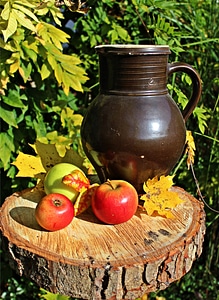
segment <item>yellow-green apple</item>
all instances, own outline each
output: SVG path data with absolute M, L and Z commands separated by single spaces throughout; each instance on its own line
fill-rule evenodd
M 79 195 L 79 191 L 78 191 L 71 186 L 68 185 L 63 183 L 63 178 L 67 175 L 68 175 L 77 170 L 79 171 L 85 176 L 84 172 L 81 169 L 74 165 L 69 163 L 61 163 L 54 165 L 48 172 L 44 180 L 44 189 L 46 193 L 46 194 L 55 193 L 59 193 L 64 195 L 70 199 L 73 203 Z

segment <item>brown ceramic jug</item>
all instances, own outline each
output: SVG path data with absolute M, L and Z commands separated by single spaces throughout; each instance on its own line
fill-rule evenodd
M 111 179 L 123 179 L 133 184 L 140 194 L 144 183 L 149 178 L 169 174 L 181 156 L 185 146 L 186 132 L 185 122 L 193 111 L 201 95 L 201 81 L 199 75 L 190 65 L 183 63 L 167 63 L 170 52 L 169 46 L 149 45 L 104 45 L 95 47 L 99 57 L 100 87 L 98 96 L 91 102 L 83 121 L 81 129 L 81 135 L 84 151 L 96 170 L 101 182 Z M 169 94 L 167 88 L 167 80 L 169 75 L 179 71 L 187 73 L 192 80 L 193 93 L 190 100 L 182 113 Z

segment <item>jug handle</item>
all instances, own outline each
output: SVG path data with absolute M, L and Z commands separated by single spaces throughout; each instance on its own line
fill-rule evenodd
M 197 72 L 193 67 L 188 64 L 179 62 L 176 62 L 168 64 L 168 76 L 175 72 L 179 72 L 180 71 L 185 73 L 188 74 L 192 81 L 193 86 L 193 90 L 191 98 L 182 112 L 182 115 L 185 121 L 186 122 L 191 114 L 195 108 L 200 99 L 202 90 L 201 82 L 201 78 Z

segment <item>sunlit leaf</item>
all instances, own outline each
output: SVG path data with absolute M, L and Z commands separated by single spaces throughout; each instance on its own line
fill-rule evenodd
M 51 36 L 51 38 L 55 37 L 55 41 L 57 38 L 60 42 L 64 43 L 67 43 L 69 38 L 71 37 L 65 32 L 52 25 L 47 23 L 43 23 L 44 25 L 45 26 L 46 26 L 48 31 Z
M 39 37 L 40 35 L 43 39 L 43 40 L 51 44 L 50 48 L 51 47 L 56 48 L 60 50 L 62 50 L 62 43 L 68 43 L 68 38 L 70 38 L 70 36 L 63 31 L 50 24 L 43 22 L 39 23 L 38 23 L 36 27 Z
M 192 165 L 194 164 L 195 151 L 196 149 L 194 139 L 192 135 L 192 132 L 187 130 L 186 133 L 186 147 L 185 154 L 187 154 L 187 166 L 189 170 L 191 166 Z
M 55 70 L 57 67 L 57 62 L 55 58 L 52 54 L 48 53 L 48 57 L 47 58 L 50 65 L 53 70 Z
M 55 52 L 56 59 L 62 63 L 62 64 L 66 64 L 65 63 L 69 65 L 69 63 L 72 67 L 81 63 L 81 62 L 80 58 L 74 55 L 70 55 L 62 54 L 61 52 L 61 54 L 57 52 L 56 54 Z
M 54 131 L 47 133 L 46 137 L 49 141 L 50 144 L 54 144 L 57 151 L 59 155 L 59 156 L 64 157 L 66 153 L 67 149 L 70 149 L 70 145 L 72 144 L 72 140 L 71 138 L 60 135 L 59 135 L 57 131 Z M 40 141 L 42 141 L 41 139 Z
M 25 15 L 29 18 L 29 17 L 33 19 L 34 21 L 39 22 L 39 21 L 35 14 L 33 13 L 32 12 L 30 9 L 28 9 L 19 3 L 20 4 L 13 3 L 12 7 L 15 9 L 21 11 L 19 12 L 23 12 L 22 13 L 23 18 L 22 16 L 23 19 Z
M 71 122 L 70 125 L 70 127 L 72 123 L 75 126 L 80 126 L 82 122 L 83 118 L 83 116 L 79 114 L 74 114 L 74 112 L 71 108 L 67 107 L 65 107 L 61 112 L 61 122 L 63 127 L 65 127 L 67 123 L 68 124 L 69 120 Z
M 47 64 L 43 64 L 40 72 L 42 80 L 43 80 L 49 77 L 51 73 L 51 69 Z
M 23 61 L 22 63 L 22 60 L 18 70 L 24 81 L 26 83 L 29 78 L 30 75 L 32 70 L 32 64 L 29 62 L 25 62 Z
M 76 66 L 75 64 L 71 64 L 68 62 L 63 63 L 63 61 L 61 64 L 62 68 L 66 70 L 68 72 L 75 75 L 82 73 L 80 72 L 84 73 L 83 69 L 80 69 L 82 68 Z
M 8 20 L 10 15 L 10 1 L 7 1 L 1 13 L 1 16 L 3 20 Z
M 17 21 L 16 16 L 13 10 L 12 12 L 11 10 L 10 15 L 8 21 L 7 28 L 4 30 L 2 30 L 2 33 L 4 37 L 4 41 L 6 42 L 10 36 L 11 36 L 16 32 L 17 28 Z
M 143 186 L 145 193 L 146 194 L 142 195 L 140 199 L 144 201 L 144 208 L 146 211 L 148 215 L 157 215 L 168 218 L 174 218 L 174 215 L 173 215 L 171 210 L 177 206 L 179 204 L 183 202 L 183 201 L 178 195 L 176 192 L 171 191 L 171 187 L 173 184 L 173 176 L 161 176 L 159 179 L 156 175 L 156 177 L 147 180 L 147 181 Z
M 63 73 L 62 80 L 62 85 L 63 91 L 64 91 L 66 95 L 68 95 L 71 83 L 70 79 L 69 81 L 69 76 L 67 72 L 64 71 Z
M 63 15 L 57 7 L 53 6 L 51 8 L 50 6 L 50 11 L 56 24 L 60 26 L 62 25 L 61 21 L 58 19 L 64 19 L 64 16 Z
M 15 10 L 13 10 L 14 16 L 16 19 L 21 25 L 34 32 L 36 32 L 36 29 L 34 25 L 30 19 L 28 19 L 26 15 L 22 12 L 18 10 L 13 9 Z
M 64 72 L 65 74 L 65 81 L 64 83 L 68 85 L 74 89 L 75 90 L 81 92 L 83 92 L 83 89 L 81 83 L 78 78 L 77 76 L 73 75 L 69 74 L 71 73 Z
M 73 149 L 67 149 L 64 157 L 59 156 L 55 145 L 49 144 L 44 144 L 38 141 L 34 145 L 30 145 L 35 151 L 36 155 L 31 155 L 20 152 L 19 153 L 16 159 L 12 164 L 18 168 L 18 174 L 15 176 L 22 177 L 32 177 L 38 179 L 37 186 L 39 188 L 43 188 L 43 181 L 46 174 L 50 168 L 56 164 L 64 162 L 73 164 L 79 167 L 79 168 L 83 168 L 83 158 L 77 154 Z
M 11 163 L 14 165 L 18 168 L 19 172 L 17 173 L 16 177 L 32 177 L 39 178 L 39 174 L 43 173 L 47 172 L 46 171 L 42 164 L 41 159 L 39 156 L 34 156 L 22 153 L 23 152 L 19 152 L 19 153 L 15 161 L 16 162 Z
M 9 69 L 11 74 L 15 73 L 18 69 L 20 65 L 20 61 L 19 60 L 15 60 L 15 62 L 14 63 L 10 65 L 10 69 Z
M 28 1 L 24 0 L 18 1 L 20 0 L 15 0 L 14 3 L 22 6 L 26 6 L 30 8 L 35 8 L 36 3 L 35 5 L 34 2 L 36 1 Z
M 56 79 L 59 84 L 60 86 L 62 82 L 62 78 L 63 70 L 60 64 L 59 63 L 55 65 L 54 72 Z
M 42 143 L 38 140 L 37 140 L 34 145 L 31 145 L 37 154 L 41 157 L 42 163 L 46 171 L 47 171 L 53 166 L 58 163 L 64 162 L 69 163 L 71 163 L 81 168 L 83 164 L 84 159 L 80 156 L 72 149 L 67 149 L 64 157 L 61 157 L 58 153 L 55 144 L 46 144 Z
M 81 126 L 81 124 L 83 120 L 83 116 L 79 114 L 73 114 L 72 119 L 72 120 L 74 124 L 74 126 Z
M 72 118 L 74 114 L 74 111 L 68 107 L 65 107 L 61 112 L 61 113 L 60 117 L 62 126 L 65 127 L 65 122 L 69 122 L 67 121 Z
M 206 108 L 202 107 L 196 107 L 193 112 L 194 116 L 197 117 L 198 121 L 198 123 L 199 129 L 202 134 L 204 134 L 205 130 L 207 127 L 208 126 L 206 121 L 209 119 L 210 115 Z

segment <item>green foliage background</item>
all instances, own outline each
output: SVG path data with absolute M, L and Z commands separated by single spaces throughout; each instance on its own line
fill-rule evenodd
M 92 8 L 86 14 L 78 13 L 68 0 L 59 7 L 55 6 L 55 1 L 2 0 L 0 4 L 0 88 L 1 104 L 0 111 L 1 123 L 0 146 L 1 188 L 1 202 L 14 191 L 20 190 L 36 184 L 29 179 L 15 177 L 17 172 L 15 166 L 11 165 L 20 151 L 33 154 L 28 144 L 33 144 L 37 138 L 47 143 L 54 143 L 71 147 L 83 155 L 80 143 L 80 124 L 78 114 L 83 115 L 91 101 L 98 94 L 98 59 L 94 47 L 100 44 L 168 44 L 172 52 L 169 62 L 182 61 L 191 64 L 200 74 L 203 84 L 202 99 L 187 123 L 187 128 L 193 132 L 197 149 L 194 168 L 199 185 L 206 202 L 215 210 L 219 210 L 219 109 L 218 105 L 219 75 L 219 29 L 218 25 L 219 11 L 219 4 L 217 0 L 166 1 L 156 0 L 125 0 L 121 1 L 99 0 L 88 0 L 84 6 Z M 167 299 L 217 299 L 219 265 L 218 230 L 219 215 L 206 207 L 207 219 L 207 230 L 202 256 L 197 260 L 189 274 L 166 290 L 149 296 L 151 300 L 161 295 Z M 38 299 L 42 297 L 49 299 L 67 299 L 67 297 L 47 294 L 25 278 L 20 278 L 9 269 L 2 253 L 2 271 L 5 275 L 1 282 L 1 299 Z M 168 87 L 173 97 L 180 107 L 184 107 L 190 94 L 190 79 L 184 74 L 177 74 L 169 79 Z M 184 157 L 176 167 L 176 183 L 197 197 L 197 187 L 191 171 L 187 169 Z

